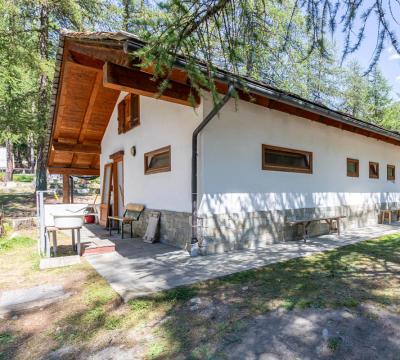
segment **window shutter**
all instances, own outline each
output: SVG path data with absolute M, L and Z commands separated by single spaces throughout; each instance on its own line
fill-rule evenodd
M 125 131 L 125 99 L 118 104 L 118 134 L 124 133 Z
M 139 95 L 136 95 L 132 94 L 131 97 L 131 119 L 132 127 L 138 126 L 140 123 L 140 119 L 139 100 Z
M 124 130 L 127 131 L 139 125 L 140 124 L 139 109 L 139 96 L 135 94 L 129 94 L 125 99 L 125 125 Z
M 131 129 L 130 123 L 131 115 L 131 94 L 128 94 L 125 98 L 125 115 L 124 128 L 125 132 Z
M 139 105 L 140 107 L 139 99 L 139 95 L 132 94 L 128 94 L 118 105 L 118 134 L 124 133 L 133 128 L 140 125 L 140 112 Z

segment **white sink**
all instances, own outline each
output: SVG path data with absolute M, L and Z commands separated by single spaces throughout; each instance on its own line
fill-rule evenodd
M 75 228 L 82 227 L 84 222 L 84 214 L 80 213 L 76 213 L 66 212 L 64 213 L 53 213 L 52 215 L 54 219 L 54 225 L 56 228 L 63 229 Z

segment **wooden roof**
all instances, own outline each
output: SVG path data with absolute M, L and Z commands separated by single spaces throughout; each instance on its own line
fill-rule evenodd
M 103 86 L 103 74 L 101 69 L 91 66 L 84 66 L 75 61 L 66 41 L 64 50 L 61 68 L 61 80 L 59 85 L 57 102 L 55 110 L 51 141 L 49 149 L 48 166 L 50 173 L 68 173 L 72 175 L 99 175 L 99 158 L 101 151 L 100 146 L 104 133 L 120 92 Z
M 143 46 L 141 41 L 130 34 L 122 32 L 112 33 L 72 33 L 68 32 L 61 35 L 53 87 L 53 93 L 48 130 L 48 147 L 45 151 L 48 161 L 48 169 L 50 173 L 77 175 L 98 175 L 101 149 L 101 141 L 121 90 L 145 96 L 158 97 L 164 100 L 190 106 L 189 97 L 193 95 L 185 72 L 177 66 L 170 75 L 170 85 L 160 97 L 158 93 L 159 83 L 153 79 L 151 67 L 146 69 L 137 66 L 137 60 L 128 55 L 130 45 L 133 40 L 136 46 Z M 400 134 L 380 127 L 309 101 L 259 82 L 245 78 L 237 78 L 238 96 L 242 99 L 264 107 L 288 113 L 327 125 L 400 146 Z M 221 94 L 227 93 L 227 83 L 223 80 L 228 74 L 221 69 L 216 80 L 216 87 Z M 195 102 L 200 103 L 199 95 L 194 94 Z M 240 90 L 241 84 L 245 84 L 245 91 Z
M 121 91 L 129 91 L 140 95 L 153 97 L 157 96 L 161 99 L 190 106 L 189 97 L 191 91 L 180 71 L 177 81 L 172 77 L 171 86 L 158 96 L 159 83 L 152 79 L 151 69 L 139 69 L 124 51 L 121 43 L 115 39 L 103 42 L 82 42 L 79 37 L 65 36 L 61 43 L 62 51 L 59 55 L 55 79 L 53 84 L 55 100 L 52 105 L 52 114 L 49 123 L 48 169 L 50 173 L 76 175 L 98 175 L 101 150 L 101 142 L 119 95 Z M 199 97 L 195 96 L 198 104 L 200 102 Z

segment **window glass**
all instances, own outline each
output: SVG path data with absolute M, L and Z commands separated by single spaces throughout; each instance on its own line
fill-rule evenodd
M 387 165 L 387 180 L 395 180 L 395 166 L 393 165 Z
M 149 169 L 152 169 L 164 167 L 169 165 L 169 153 L 161 153 L 151 157 L 149 160 Z
M 160 172 L 171 171 L 171 150 L 170 146 L 168 146 L 163 148 L 152 151 L 144 154 L 145 168 L 145 174 Z
M 262 149 L 263 151 L 263 170 L 269 170 L 295 172 L 312 173 L 312 153 L 306 151 L 283 148 L 272 146 L 267 145 L 263 145 Z
M 348 158 L 347 161 L 347 176 L 352 177 L 358 177 L 359 175 L 359 160 L 355 159 L 352 159 Z
M 375 178 L 375 179 L 379 178 L 379 163 L 375 162 L 369 162 L 369 177 L 371 178 Z

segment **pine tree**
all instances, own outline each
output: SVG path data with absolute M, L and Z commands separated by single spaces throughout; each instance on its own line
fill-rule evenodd
M 367 119 L 374 123 L 379 124 L 383 122 L 386 111 L 391 102 L 390 91 L 391 93 L 391 88 L 387 81 L 378 67 L 376 66 L 373 70 L 369 75 L 368 82 L 367 105 L 367 112 L 368 110 Z
M 367 80 L 363 75 L 363 71 L 360 65 L 357 61 L 352 61 L 344 73 L 342 84 L 343 86 L 341 101 L 339 108 L 343 111 L 357 118 L 364 119 L 368 113 L 368 106 L 367 102 L 369 89 Z
M 111 18 L 111 23 L 115 20 L 113 16 L 108 16 L 109 9 L 113 9 L 113 5 L 105 1 L 91 0 L 80 2 L 69 0 L 49 0 L 45 1 L 35 0 L 16 0 L 12 1 L 6 0 L 0 0 L 0 10 L 2 14 L 2 21 L 0 31 L 0 42 L 6 42 L 12 39 L 11 46 L 2 46 L 0 56 L 11 56 L 12 48 L 22 50 L 29 47 L 30 55 L 30 60 L 25 63 L 30 65 L 29 69 L 35 69 L 35 74 L 30 73 L 36 83 L 32 90 L 35 101 L 25 108 L 35 109 L 35 115 L 31 119 L 35 136 L 37 160 L 37 178 L 36 189 L 46 189 L 46 160 L 43 155 L 45 147 L 45 137 L 49 104 L 51 77 L 53 70 L 55 49 L 60 28 L 66 27 L 72 30 L 97 29 L 107 28 L 106 22 Z M 21 117 L 7 115 L 7 124 L 15 124 L 21 127 Z M 2 104 L 6 107 L 10 106 L 11 102 L 8 98 L 3 98 Z M 19 69 L 24 70 L 24 63 L 17 61 L 14 65 Z M 8 66 L 7 71 L 11 72 L 12 66 Z

